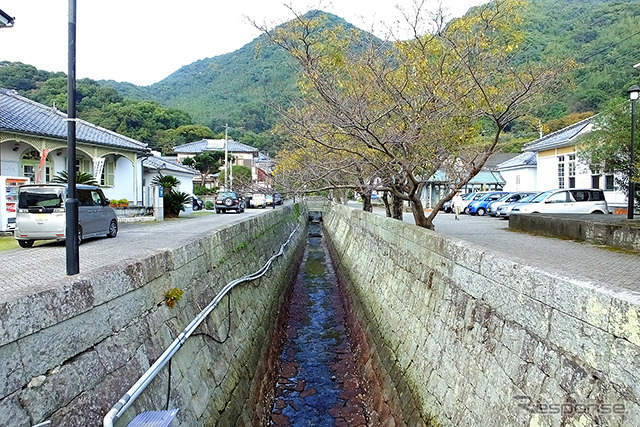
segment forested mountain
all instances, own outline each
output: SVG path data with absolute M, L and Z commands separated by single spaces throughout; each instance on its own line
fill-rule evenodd
M 260 36 L 237 51 L 216 57 L 203 59 L 183 67 L 158 83 L 145 87 L 111 81 L 102 81 L 101 84 L 114 88 L 127 97 L 135 99 L 151 99 L 164 105 L 188 111 L 196 122 L 209 126 L 215 131 L 220 131 L 227 122 L 230 127 L 249 132 L 260 133 L 270 129 L 276 121 L 270 104 L 280 103 L 297 92 L 297 77 L 290 58 L 283 50 L 270 44 L 264 36 Z M 345 29 L 356 29 L 350 24 L 333 14 L 327 14 L 326 26 L 342 25 Z M 312 11 L 308 13 L 325 13 L 318 11 Z
M 271 104 L 281 102 L 297 93 L 297 77 L 289 57 L 279 48 L 272 46 L 261 36 L 237 51 L 216 57 L 203 59 L 184 66 L 160 82 L 144 87 L 111 81 L 96 82 L 86 79 L 79 81 L 79 116 L 169 151 L 171 145 L 193 136 L 193 128 L 179 132 L 178 127 L 200 123 L 219 133 L 228 122 L 234 139 L 272 151 L 276 145 L 267 132 L 277 120 Z M 535 60 L 550 55 L 577 60 L 580 65 L 572 74 L 572 84 L 562 93 L 555 94 L 557 101 L 540 109 L 538 117 L 551 125 L 555 119 L 558 127 L 564 125 L 563 118 L 571 114 L 598 110 L 610 99 L 623 94 L 632 83 L 639 83 L 638 71 L 631 66 L 640 62 L 640 0 L 532 0 L 524 12 L 523 21 L 526 40 L 517 52 L 518 58 Z M 18 90 L 23 95 L 64 110 L 66 105 L 65 73 L 49 73 L 24 64 L 0 63 L 0 86 Z M 327 25 L 341 25 L 348 29 L 356 28 L 340 18 L 327 13 Z M 206 135 L 206 129 L 198 128 L 195 134 Z
M 526 41 L 518 55 L 522 58 L 535 59 L 547 54 L 576 59 L 581 65 L 573 74 L 575 83 L 558 96 L 558 101 L 540 111 L 540 119 L 545 120 L 558 119 L 568 114 L 597 110 L 609 99 L 624 92 L 638 73 L 631 66 L 640 62 L 638 51 L 640 44 L 640 0 L 532 0 L 525 11 L 523 18 Z M 162 104 L 187 111 L 198 122 L 218 130 L 226 123 L 245 130 L 259 133 L 271 127 L 275 119 L 265 100 L 276 102 L 294 93 L 296 78 L 286 55 L 279 49 L 268 45 L 262 36 L 234 52 L 198 61 L 183 67 L 160 82 L 147 87 L 137 87 L 128 83 L 102 82 L 126 96 L 136 99 L 151 99 Z M 328 14 L 328 24 L 354 28 L 341 18 Z

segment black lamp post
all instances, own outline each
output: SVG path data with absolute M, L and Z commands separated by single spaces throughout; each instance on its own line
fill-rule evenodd
M 635 139 L 635 106 L 640 94 L 640 86 L 634 85 L 628 89 L 629 96 L 631 103 L 631 133 L 630 154 L 628 174 L 629 185 L 628 186 L 628 212 L 627 219 L 634 219 L 634 198 L 635 192 L 633 179 L 635 170 L 635 157 L 634 153 Z
M 65 203 L 66 217 L 66 265 L 67 275 L 75 275 L 79 273 L 79 253 L 78 224 L 78 204 L 76 182 L 76 0 L 69 0 L 68 39 L 68 100 L 67 104 L 68 130 L 67 134 L 68 148 L 67 170 L 68 184 L 68 190 L 67 199 Z
M 15 18 L 12 17 L 7 14 L 1 10 L 0 11 L 0 28 L 13 27 Z

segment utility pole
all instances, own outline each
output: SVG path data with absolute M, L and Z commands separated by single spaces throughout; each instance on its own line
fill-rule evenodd
M 225 124 L 225 164 L 224 168 L 225 174 L 225 191 L 229 191 L 228 180 L 229 182 L 228 175 L 229 177 L 228 170 L 228 126 L 229 125 Z

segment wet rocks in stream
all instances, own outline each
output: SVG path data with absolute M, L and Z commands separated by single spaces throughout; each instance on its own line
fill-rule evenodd
M 271 426 L 367 426 L 370 418 L 365 384 L 362 380 L 356 367 L 355 357 L 351 350 L 345 325 L 345 313 L 342 304 L 335 274 L 328 252 L 322 240 L 321 226 L 311 224 L 309 232 L 309 242 L 300 271 L 293 289 L 289 311 L 289 318 L 271 418 Z

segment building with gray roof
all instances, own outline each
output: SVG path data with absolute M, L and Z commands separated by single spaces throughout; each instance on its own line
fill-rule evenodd
M 67 135 L 68 119 L 65 113 L 21 96 L 15 91 L 0 88 L 0 176 L 27 177 L 32 181 L 49 182 L 57 173 L 67 169 Z M 143 205 L 145 193 L 150 193 L 149 182 L 143 182 L 143 175 L 146 167 L 149 173 L 153 173 L 155 161 L 150 159 L 151 154 L 147 144 L 95 125 L 80 119 L 76 119 L 77 168 L 80 172 L 92 173 L 109 199 L 128 199 L 132 204 Z M 192 186 L 180 191 L 191 192 Z M 183 171 L 193 176 L 195 171 Z

